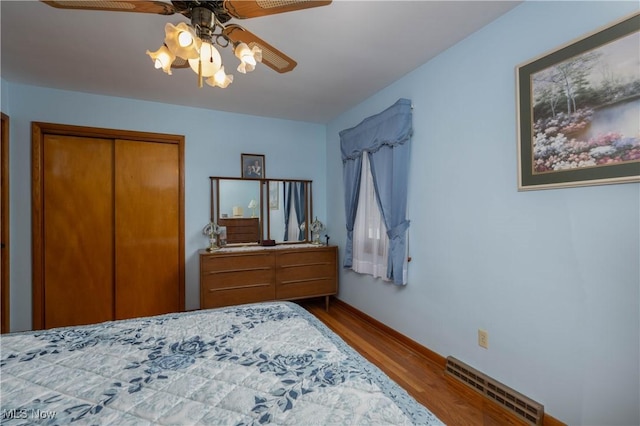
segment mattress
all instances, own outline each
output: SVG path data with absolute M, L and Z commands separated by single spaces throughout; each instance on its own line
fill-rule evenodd
M 380 370 L 361 356 L 312 315 L 297 305 L 289 302 L 271 302 L 102 323 L 94 325 L 9 334 L 0 337 L 0 400 L 2 404 L 2 424 L 99 424 L 130 425 L 161 424 L 184 425 L 241 425 L 264 424 L 300 425 L 324 424 L 437 425 L 442 424 L 428 409 L 418 403 Z

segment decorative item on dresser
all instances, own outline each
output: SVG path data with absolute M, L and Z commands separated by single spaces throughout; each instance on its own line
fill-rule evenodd
M 248 208 L 252 209 L 252 214 L 251 216 L 252 218 L 257 217 L 256 213 L 256 209 L 258 206 L 258 205 L 255 199 L 253 199 L 249 202 L 248 207 Z
M 200 249 L 200 308 L 205 309 L 246 303 L 277 300 L 290 300 L 325 296 L 325 308 L 329 309 L 329 297 L 338 293 L 338 280 L 337 265 L 338 253 L 337 246 L 320 246 L 308 244 L 293 244 L 268 247 L 253 246 L 222 249 L 213 253 Z
M 219 244 L 216 238 L 220 233 L 220 227 L 214 222 L 209 222 L 203 229 L 203 235 L 207 236 L 209 241 L 209 246 L 206 250 L 210 252 L 218 249 Z
M 325 225 L 320 221 L 316 217 L 314 221 L 310 224 L 310 229 L 312 233 L 313 237 L 312 244 L 316 244 L 317 245 L 321 244 L 320 239 L 320 231 L 324 230 L 325 229 Z

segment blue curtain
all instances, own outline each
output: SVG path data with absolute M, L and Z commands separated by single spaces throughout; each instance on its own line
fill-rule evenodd
M 347 237 L 343 266 L 346 268 L 352 268 L 353 252 L 353 232 L 359 198 L 359 193 L 361 177 L 362 161 L 362 155 L 352 158 L 345 162 L 344 151 L 343 147 L 343 177 L 345 196 L 345 210 Z
M 289 241 L 288 235 L 288 231 L 290 218 L 291 205 L 292 197 L 292 187 L 291 183 L 283 182 L 283 192 L 284 216 L 285 223 L 284 232 L 284 237 L 283 241 Z
M 303 182 L 283 182 L 284 186 L 284 216 L 285 222 L 284 241 L 289 241 L 289 229 L 291 205 L 292 203 L 296 213 L 299 232 L 297 236 L 290 236 L 299 241 L 303 240 L 305 233 L 300 227 L 305 221 L 305 195 L 305 186 Z
M 345 207 L 347 234 L 347 240 L 345 252 L 344 267 L 352 267 L 353 243 L 353 227 L 357 210 L 361 169 L 362 165 L 361 160 L 364 150 L 368 153 L 377 201 L 385 224 L 390 242 L 390 249 L 388 261 L 387 277 L 396 284 L 403 285 L 403 269 L 407 243 L 406 236 L 409 222 L 406 218 L 410 145 L 412 133 L 412 120 L 411 101 L 407 99 L 399 99 L 395 104 L 378 114 L 367 118 L 354 127 L 340 132 L 343 167 L 343 177 L 345 188 Z
M 298 240 L 301 241 L 304 239 L 305 232 L 300 228 L 305 221 L 305 185 L 301 182 L 293 182 L 294 190 L 294 206 L 296 214 L 298 221 L 298 230 L 299 228 Z

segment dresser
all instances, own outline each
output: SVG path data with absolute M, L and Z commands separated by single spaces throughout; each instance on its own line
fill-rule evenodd
M 214 252 L 200 250 L 200 308 L 205 309 L 240 304 L 276 300 L 291 300 L 324 296 L 327 310 L 329 305 L 329 297 L 338 293 L 338 253 L 337 246 L 317 246 L 310 244 L 303 245 L 280 245 L 272 247 L 236 247 L 224 248 Z

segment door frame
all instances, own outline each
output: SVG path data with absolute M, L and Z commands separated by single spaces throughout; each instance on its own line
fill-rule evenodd
M 178 145 L 179 155 L 179 257 L 178 261 L 179 271 L 179 298 L 178 303 L 183 311 L 185 308 L 185 255 L 184 232 L 184 135 L 178 135 L 99 128 L 38 122 L 32 122 L 32 159 L 31 163 L 32 181 L 32 311 L 33 330 L 42 329 L 44 325 L 44 218 L 43 210 L 44 190 L 43 174 L 44 170 L 44 143 L 45 135 L 77 136 L 90 138 L 117 139 L 174 144 Z
M 0 237 L 2 246 L 0 258 L 0 297 L 2 301 L 1 308 L 0 329 L 0 333 L 6 333 L 10 331 L 10 236 L 9 181 L 9 146 L 10 142 L 9 117 L 5 114 L 0 112 L 1 121 L 0 138 L 0 151 L 1 162 L 0 162 L 1 210 Z

